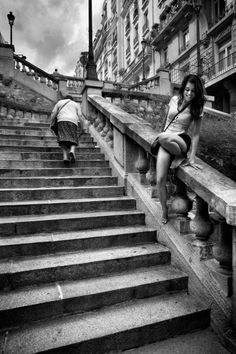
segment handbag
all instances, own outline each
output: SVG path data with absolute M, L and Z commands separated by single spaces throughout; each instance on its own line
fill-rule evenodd
M 51 121 L 50 128 L 54 133 L 56 135 L 58 135 L 58 125 L 57 116 L 62 109 L 66 104 L 70 102 L 71 101 L 68 101 L 62 105 L 59 109 L 57 113 Z
M 168 128 L 176 118 L 177 116 L 178 118 L 178 114 L 179 114 L 185 110 L 189 105 L 190 103 L 187 104 L 187 105 L 183 107 L 180 111 L 177 112 L 167 126 L 163 131 L 163 132 L 158 133 L 158 134 L 155 139 L 151 145 L 151 149 L 150 150 L 151 154 L 156 155 L 158 152 L 160 145 L 159 140 L 160 134 L 161 134 L 167 130 Z

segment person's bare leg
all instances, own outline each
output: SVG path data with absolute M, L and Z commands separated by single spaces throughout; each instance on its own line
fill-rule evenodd
M 162 209 L 162 218 L 161 220 L 164 225 L 168 222 L 168 218 L 167 197 L 167 191 L 166 186 L 168 170 L 171 162 L 171 158 L 170 154 L 161 147 L 160 147 L 158 152 L 157 159 L 157 185 L 159 193 L 159 197 Z
M 70 154 L 69 152 L 71 162 L 75 162 L 75 158 L 76 160 L 75 155 L 75 148 L 76 146 L 75 145 L 71 145 L 70 150 Z
M 63 156 L 63 160 L 65 164 L 68 160 L 69 162 L 68 155 L 68 151 L 66 146 L 62 144 L 60 146 L 62 150 Z

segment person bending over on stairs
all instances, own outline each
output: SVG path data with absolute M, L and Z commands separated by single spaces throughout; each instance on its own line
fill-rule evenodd
M 63 160 L 65 165 L 69 165 L 70 162 L 74 163 L 76 158 L 75 155 L 75 148 L 78 144 L 80 123 L 81 109 L 80 104 L 75 102 L 72 96 L 68 95 L 63 99 L 60 99 L 56 104 L 52 110 L 51 119 L 52 121 L 57 115 L 57 124 L 58 122 L 57 131 L 57 140 L 59 145 L 62 149 L 63 153 Z
M 169 108 L 165 125 L 166 130 L 162 132 L 159 138 L 159 142 L 160 146 L 157 155 L 157 184 L 159 192 L 159 196 L 162 209 L 162 217 L 161 222 L 165 225 L 168 221 L 167 192 L 166 187 L 168 168 L 176 168 L 179 164 L 192 166 L 194 168 L 200 168 L 195 163 L 195 157 L 199 140 L 200 127 L 203 113 L 203 107 L 205 102 L 204 89 L 201 79 L 196 75 L 192 75 L 190 74 L 185 77 L 179 90 L 178 96 L 173 96 L 169 103 Z M 192 140 L 187 133 L 190 126 L 192 126 Z M 187 154 L 191 145 L 191 150 L 188 157 Z M 175 117 L 172 122 L 173 117 Z

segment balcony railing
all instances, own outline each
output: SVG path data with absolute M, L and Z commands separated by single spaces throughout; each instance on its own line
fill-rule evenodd
M 126 52 L 126 56 L 129 56 L 131 52 L 130 49 L 130 45 L 128 48 L 127 46 Z
M 133 41 L 134 48 L 135 46 L 136 48 L 137 43 L 138 45 L 139 40 L 138 36 L 136 36 Z
M 222 20 L 225 17 L 229 16 L 231 14 L 235 13 L 236 8 L 235 1 L 231 1 L 219 15 L 220 16 L 215 17 L 213 21 L 210 25 L 209 27 L 211 28 L 212 27 Z
M 145 7 L 149 4 L 149 0 L 142 0 L 142 9 L 143 11 Z
M 205 76 L 210 80 L 219 76 L 233 69 L 236 71 L 236 51 L 226 57 L 222 59 L 215 64 L 210 66 L 210 67 L 205 70 L 203 70 L 203 75 Z

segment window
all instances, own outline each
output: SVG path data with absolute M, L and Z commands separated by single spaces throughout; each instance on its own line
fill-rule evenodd
M 183 33 L 183 47 L 186 48 L 189 46 L 189 30 L 188 28 L 184 30 Z
M 163 51 L 163 63 L 164 65 L 168 64 L 168 48 L 165 48 Z
M 226 46 L 219 48 L 219 71 L 225 70 L 225 69 L 231 65 L 232 65 L 232 46 L 230 45 L 226 45 Z

